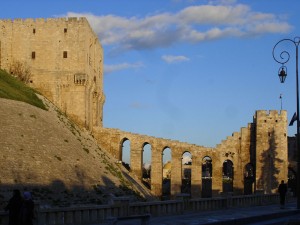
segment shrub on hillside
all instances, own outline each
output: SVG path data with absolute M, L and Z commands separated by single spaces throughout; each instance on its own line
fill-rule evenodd
M 21 80 L 21 81 L 25 83 L 29 83 L 31 76 L 31 72 L 29 66 L 24 62 L 23 62 L 16 60 L 15 62 L 14 60 L 10 66 L 9 71 L 10 75 L 11 74 L 15 77 L 16 77 Z

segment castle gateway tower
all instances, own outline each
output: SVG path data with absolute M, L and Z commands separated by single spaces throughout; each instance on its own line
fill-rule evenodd
M 30 85 L 39 91 L 63 111 L 73 120 L 80 125 L 90 129 L 94 126 L 102 126 L 103 106 L 105 99 L 103 91 L 103 50 L 97 36 L 91 28 L 86 18 L 54 18 L 49 19 L 30 19 L 0 20 L 0 68 L 10 72 L 13 65 L 20 63 L 24 66 L 29 68 L 31 74 L 30 79 Z

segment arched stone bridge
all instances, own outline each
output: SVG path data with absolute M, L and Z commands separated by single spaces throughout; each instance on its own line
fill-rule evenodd
M 122 160 L 122 148 L 123 144 L 126 140 L 130 140 L 130 163 L 131 171 L 142 180 L 143 154 L 144 148 L 147 144 L 151 146 L 151 192 L 156 196 L 163 196 L 163 151 L 168 148 L 171 150 L 171 180 L 170 191 L 171 197 L 181 193 L 182 179 L 182 157 L 185 152 L 189 152 L 192 158 L 191 171 L 191 178 L 190 193 L 192 197 L 204 197 L 215 196 L 227 191 L 239 194 L 248 194 L 260 190 L 266 193 L 271 193 L 276 191 L 278 181 L 287 179 L 287 124 L 286 111 L 282 111 L 279 115 L 277 111 L 261 111 L 256 112 L 252 122 L 246 127 L 241 128 L 240 132 L 236 132 L 214 148 L 210 148 L 168 139 L 158 138 L 146 135 L 136 134 L 115 129 L 95 127 L 93 133 L 102 148 L 109 152 L 118 160 Z M 270 167 L 273 171 L 265 171 Z M 268 157 L 263 157 L 266 153 Z M 226 183 L 229 183 L 229 189 Z

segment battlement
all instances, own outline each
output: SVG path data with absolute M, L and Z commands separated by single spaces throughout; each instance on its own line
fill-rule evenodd
M 278 111 L 276 110 L 269 110 L 271 111 L 265 110 L 257 110 L 253 118 L 253 121 L 256 122 L 260 121 L 267 122 L 275 121 L 276 123 L 280 121 L 286 121 L 287 119 L 287 111 L 285 110 Z
M 84 17 L 66 17 L 64 18 L 28 18 L 24 19 L 20 18 L 10 19 L 4 19 L 0 20 L 0 22 L 4 23 L 23 24 L 23 25 L 30 24 L 34 23 L 38 25 L 40 24 L 44 25 L 46 23 L 50 24 L 65 23 L 86 23 L 88 22 L 86 18 Z
M 35 29 L 37 28 L 40 30 L 52 29 L 52 31 L 47 32 L 50 33 L 55 33 L 58 28 L 61 27 L 66 28 L 70 26 L 71 27 L 84 27 L 88 28 L 90 33 L 94 33 L 93 34 L 97 40 L 98 38 L 96 34 L 95 34 L 88 21 L 85 17 L 67 17 L 63 18 L 29 18 L 23 19 L 19 18 L 11 19 L 6 19 L 0 20 L 0 26 L 1 24 L 0 30 L 9 32 L 12 30 L 20 32 L 24 28 L 26 31 L 26 28 L 31 28 Z
M 23 32 L 24 35 L 28 34 L 27 28 L 35 30 L 31 33 L 39 33 L 39 30 L 47 32 L 49 34 L 57 33 L 58 28 L 63 28 L 65 34 L 67 33 L 68 27 L 76 27 L 80 29 L 79 27 L 84 28 L 90 30 L 87 32 L 82 32 L 85 33 L 89 33 L 93 34 L 94 38 L 99 42 L 97 36 L 90 25 L 88 21 L 85 17 L 65 17 L 63 18 L 27 18 L 23 19 L 19 18 L 11 19 L 0 19 L 0 31 L 3 31 L 2 35 L 6 35 L 12 31 L 18 33 Z
M 265 116 L 265 117 L 280 116 L 285 116 L 287 115 L 287 111 L 285 110 L 277 111 L 279 110 L 257 110 L 256 113 L 256 117 L 260 117 Z

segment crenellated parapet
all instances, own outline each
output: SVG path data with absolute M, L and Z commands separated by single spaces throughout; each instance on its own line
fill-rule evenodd
M 0 20 L 0 24 L 3 26 L 8 25 L 14 25 L 18 26 L 21 25 L 30 27 L 31 26 L 43 26 L 56 25 L 60 26 L 63 22 L 64 24 L 68 23 L 70 24 L 79 23 L 77 24 L 83 23 L 87 23 L 87 21 L 85 17 L 66 17 L 64 18 L 27 18 L 3 19 Z

